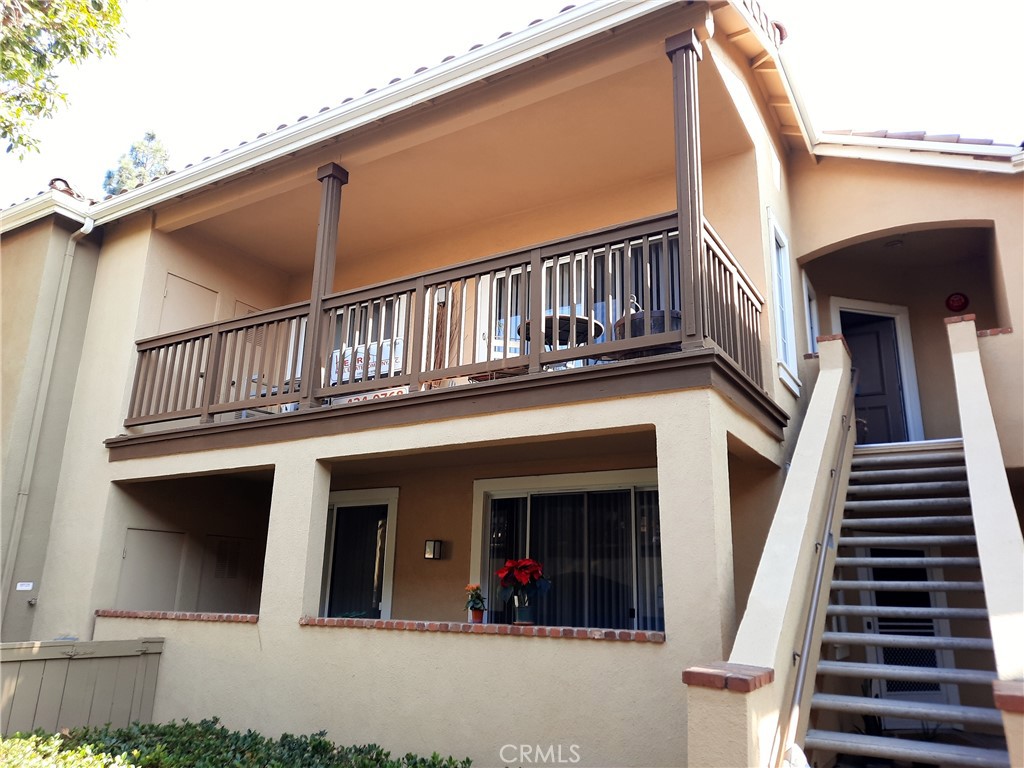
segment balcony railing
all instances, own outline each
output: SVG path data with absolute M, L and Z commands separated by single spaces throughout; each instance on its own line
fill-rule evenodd
M 715 342 L 750 380 L 761 388 L 760 317 L 764 301 L 714 230 L 707 223 L 699 266 L 703 311 L 697 335 L 687 337 L 682 326 L 683 295 L 676 217 L 670 216 L 571 240 L 489 258 L 382 285 L 327 296 L 322 305 L 320 348 L 306 356 L 310 305 L 306 302 L 137 342 L 139 357 L 126 426 L 194 417 L 206 422 L 225 412 L 254 413 L 297 410 L 300 403 L 322 405 L 551 370 L 578 369 L 703 345 L 705 338 Z

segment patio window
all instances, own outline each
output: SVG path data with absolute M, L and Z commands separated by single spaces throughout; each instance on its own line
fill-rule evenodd
M 538 599 L 538 623 L 546 625 L 621 629 L 664 630 L 658 491 L 648 487 L 622 487 L 597 490 L 492 494 L 487 505 L 488 550 L 483 564 L 488 569 L 490 621 L 502 623 L 511 621 L 510 610 L 501 601 L 494 573 L 508 559 L 530 557 L 542 563 L 553 587 Z

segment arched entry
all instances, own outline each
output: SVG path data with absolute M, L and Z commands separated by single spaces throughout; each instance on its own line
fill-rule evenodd
M 954 223 L 937 222 L 871 234 L 799 260 L 817 300 L 819 326 L 823 333 L 843 333 L 851 350 L 854 366 L 862 371 L 857 400 L 858 442 L 887 443 L 960 436 L 950 354 L 943 319 L 951 315 L 974 313 L 981 328 L 998 326 L 991 226 L 987 222 Z M 968 308 L 948 309 L 946 299 L 955 292 L 969 298 Z

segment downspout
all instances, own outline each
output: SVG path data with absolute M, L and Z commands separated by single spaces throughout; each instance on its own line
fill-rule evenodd
M 95 223 L 92 218 L 86 217 L 81 229 L 73 233 L 68 240 L 62 264 L 60 279 L 47 334 L 44 358 L 37 387 L 37 395 L 34 404 L 29 436 L 25 451 L 25 457 L 19 481 L 12 532 L 4 557 L 2 582 L 5 595 L 11 586 L 32 481 L 42 422 L 56 355 L 56 351 L 70 280 L 72 266 L 77 243 L 92 232 Z M 35 605 L 33 598 L 29 603 Z

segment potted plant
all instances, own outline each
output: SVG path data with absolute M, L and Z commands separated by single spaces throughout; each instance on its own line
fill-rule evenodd
M 483 595 L 479 584 L 467 584 L 465 590 L 467 594 L 466 607 L 471 613 L 471 619 L 472 623 L 483 623 L 485 604 L 486 599 Z
M 529 558 L 516 560 L 507 560 L 504 567 L 495 572 L 500 581 L 502 599 L 507 602 L 509 598 L 513 599 L 515 617 L 514 624 L 527 625 L 535 623 L 536 596 L 542 594 L 550 588 L 550 581 L 544 576 L 542 564 Z

